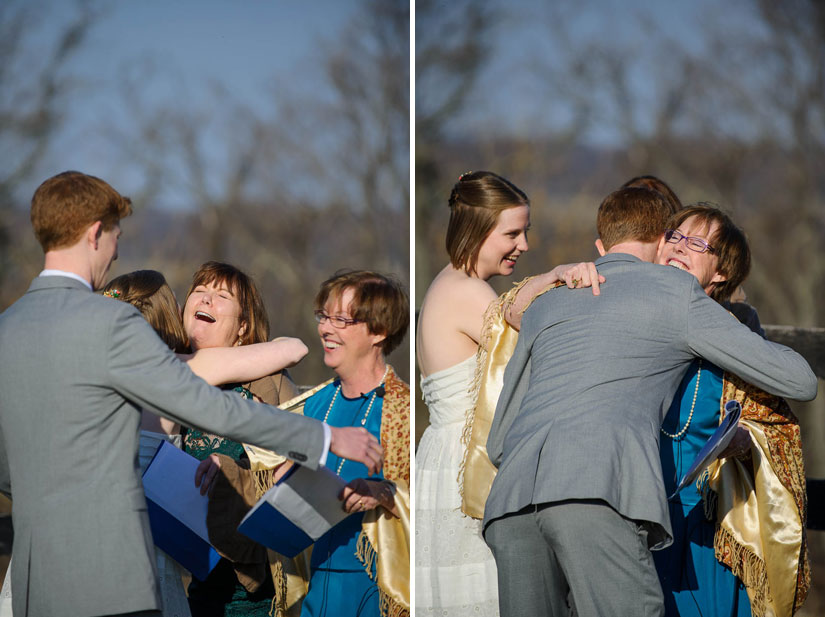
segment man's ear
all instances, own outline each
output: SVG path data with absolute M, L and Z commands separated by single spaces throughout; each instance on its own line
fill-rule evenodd
M 96 221 L 87 229 L 86 233 L 86 237 L 87 241 L 94 250 L 98 250 L 98 243 L 103 231 L 102 225 L 102 221 Z
M 661 254 L 662 251 L 666 241 L 665 240 L 665 236 L 663 233 L 659 238 L 657 245 L 657 256 Z
M 601 256 L 605 256 L 606 255 L 606 251 L 600 238 L 595 240 L 595 246 L 597 250 Z

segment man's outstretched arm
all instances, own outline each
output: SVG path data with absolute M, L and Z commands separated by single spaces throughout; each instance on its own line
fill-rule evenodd
M 744 380 L 772 394 L 795 400 L 805 401 L 815 399 L 817 392 L 817 379 L 806 360 L 799 354 L 786 346 L 766 340 L 743 325 L 724 308 L 706 295 L 696 282 L 688 316 L 687 341 L 694 353 L 735 374 Z
M 320 465 L 325 456 L 324 426 L 320 421 L 241 398 L 237 394 L 213 388 L 198 378 L 167 348 L 137 311 L 125 305 L 110 327 L 106 365 L 112 387 L 123 396 L 137 405 L 187 426 L 196 427 L 237 441 L 254 445 L 277 452 L 296 462 L 314 469 Z M 374 471 L 382 460 L 377 440 L 363 435 L 360 429 L 350 429 L 330 435 L 330 449 L 337 454 L 363 463 Z

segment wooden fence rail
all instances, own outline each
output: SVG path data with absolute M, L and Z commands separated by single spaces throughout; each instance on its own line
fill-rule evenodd
M 819 379 L 825 379 L 825 328 L 801 328 L 786 326 L 765 326 L 766 335 L 771 340 L 788 346 L 794 349 L 806 359 Z M 807 525 L 809 530 L 825 530 L 825 479 L 807 477 L 808 505 L 808 518 Z M 825 447 L 825 443 L 819 445 Z

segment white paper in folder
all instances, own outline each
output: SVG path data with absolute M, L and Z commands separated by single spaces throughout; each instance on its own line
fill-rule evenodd
M 296 464 L 285 477 L 263 495 L 239 525 L 238 530 L 258 542 L 286 556 L 293 556 L 306 548 L 330 529 L 349 515 L 343 509 L 338 496 L 347 482 L 325 466 L 315 471 Z

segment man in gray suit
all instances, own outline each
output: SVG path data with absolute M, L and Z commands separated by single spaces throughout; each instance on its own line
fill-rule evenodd
M 658 436 L 662 417 L 688 364 L 698 355 L 772 393 L 805 401 L 816 397 L 816 378 L 803 358 L 788 348 L 763 340 L 708 297 L 692 274 L 652 263 L 669 212 L 660 195 L 646 189 L 628 188 L 609 195 L 600 206 L 597 223 L 603 257 L 595 263 L 606 280 L 597 297 L 588 290 L 559 287 L 537 298 L 522 317 L 519 340 L 507 368 L 486 449 L 498 471 L 485 508 L 484 533 L 498 563 L 501 615 L 568 615 L 568 593 L 579 617 L 662 615 L 662 594 L 649 548 L 662 548 L 672 541 L 658 453 Z
M 283 453 L 291 459 L 314 469 L 323 463 L 329 451 L 364 463 L 373 473 L 382 467 L 382 448 L 364 429 L 334 428 L 317 421 L 258 404 L 209 386 L 178 360 L 133 306 L 90 293 L 102 284 L 111 263 L 117 256 L 120 219 L 131 213 L 130 201 L 101 180 L 78 172 L 65 172 L 44 182 L 33 195 L 31 216 L 34 230 L 45 252 L 45 269 L 23 297 L 0 316 L 0 491 L 13 498 L 14 540 L 12 574 L 14 616 L 73 617 L 118 614 L 159 614 L 160 602 L 156 580 L 154 551 L 137 459 L 140 408 L 146 408 L 181 423 Z

